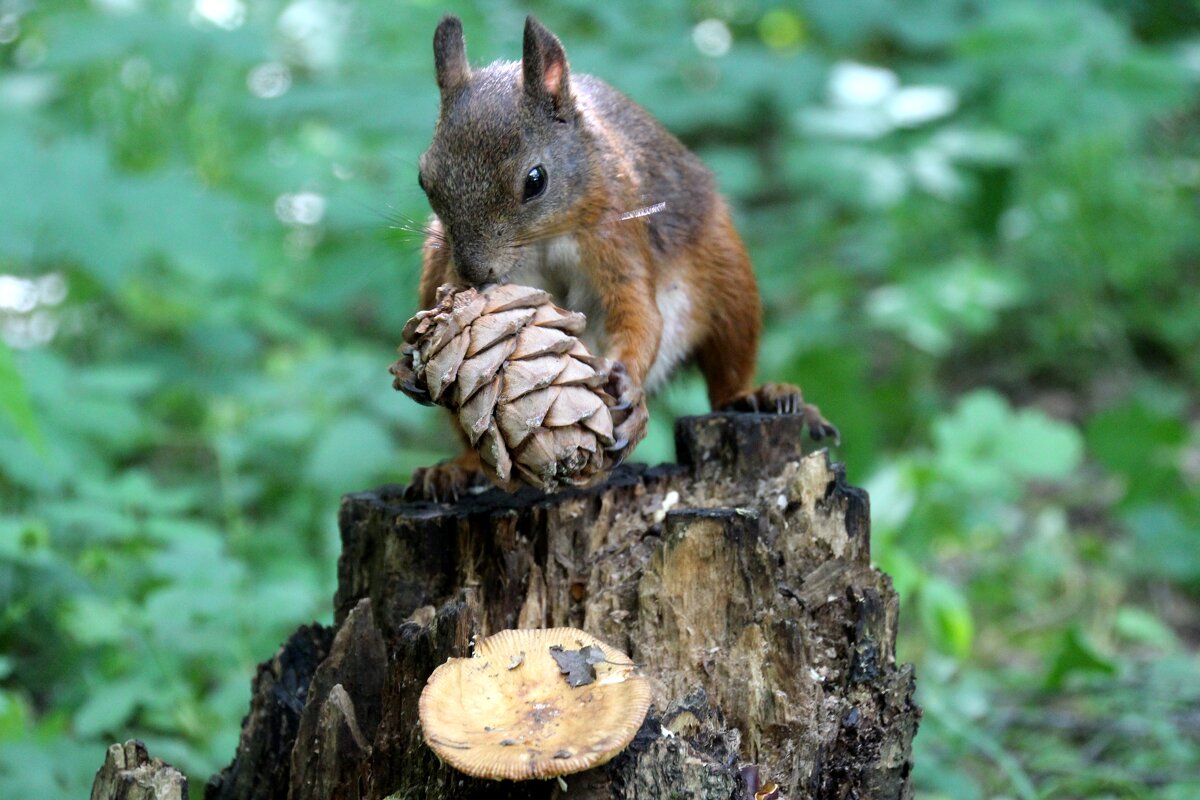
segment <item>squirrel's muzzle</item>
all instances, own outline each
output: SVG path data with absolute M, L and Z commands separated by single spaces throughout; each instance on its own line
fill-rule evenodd
M 460 246 L 456 244 L 454 251 L 454 264 L 460 278 L 469 285 L 477 285 L 485 283 L 493 278 L 493 259 L 478 248 Z

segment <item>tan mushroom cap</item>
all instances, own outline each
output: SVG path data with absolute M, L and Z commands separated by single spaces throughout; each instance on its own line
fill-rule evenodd
M 477 642 L 474 657 L 448 660 L 432 673 L 420 697 L 419 714 L 425 742 L 445 761 L 464 773 L 481 778 L 518 780 L 553 777 L 581 771 L 607 762 L 628 745 L 645 719 L 651 700 L 650 684 L 627 656 L 579 629 L 563 628 L 528 630 L 505 630 Z M 596 681 L 583 686 L 571 687 L 549 651 L 555 645 L 570 651 L 592 644 L 603 651 L 607 662 L 595 664 Z

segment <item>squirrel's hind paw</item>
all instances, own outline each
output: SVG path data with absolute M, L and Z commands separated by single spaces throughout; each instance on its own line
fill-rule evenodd
M 816 442 L 831 438 L 835 443 L 840 443 L 840 434 L 837 428 L 824 417 L 817 406 L 805 402 L 800 388 L 794 385 L 778 383 L 767 383 L 756 389 L 742 393 L 727 403 L 720 406 L 717 410 L 724 411 L 802 415 L 809 430 L 810 437 Z
M 478 489 L 490 487 L 491 483 L 481 469 L 478 454 L 474 451 L 468 451 L 455 458 L 443 461 L 433 466 L 416 470 L 404 492 L 405 499 L 413 501 L 454 502 Z

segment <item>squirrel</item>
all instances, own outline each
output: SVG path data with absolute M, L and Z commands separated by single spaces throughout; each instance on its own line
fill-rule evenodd
M 813 440 L 839 436 L 836 428 L 790 384 L 768 384 L 751 390 L 762 323 L 761 303 L 749 258 L 710 170 L 643 108 L 596 77 L 571 73 L 561 41 L 532 15 L 526 18 L 521 62 L 499 61 L 474 71 L 468 63 L 462 25 L 455 15 L 442 18 L 432 42 L 441 105 L 431 146 L 419 157 L 419 183 L 434 213 L 427 229 L 419 294 L 423 309 L 432 306 L 441 284 L 519 283 L 549 290 L 557 303 L 588 316 L 589 349 L 616 361 L 609 389 L 627 416 L 615 429 L 614 458 L 619 461 L 643 434 L 647 420 L 642 395 L 661 386 L 676 368 L 693 361 L 704 375 L 712 409 L 803 414 Z M 415 473 L 409 496 L 450 499 L 481 480 L 477 453 L 468 446 L 460 456 Z

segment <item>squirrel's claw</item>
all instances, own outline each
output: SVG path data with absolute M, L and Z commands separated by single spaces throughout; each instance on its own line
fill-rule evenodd
M 645 435 L 648 417 L 643 388 L 633 380 L 622 363 L 616 360 L 612 365 L 606 389 L 616 402 L 608 408 L 613 417 L 614 426 L 613 435 L 614 443 L 605 448 L 613 467 L 621 463 Z
M 800 388 L 790 384 L 768 383 L 754 390 L 746 392 L 736 397 L 731 401 L 722 405 L 718 410 L 727 411 L 759 413 L 771 413 L 803 416 L 805 424 L 813 441 L 833 440 L 835 444 L 840 444 L 840 434 L 837 427 L 824 418 L 817 406 L 805 402 Z
M 396 380 L 395 387 L 402 391 L 412 399 L 422 405 L 431 406 L 436 405 L 427 391 L 427 390 L 411 381 L 403 381 Z
M 800 413 L 801 399 L 799 393 L 789 393 L 784 397 L 777 401 L 777 413 L 794 415 Z
M 638 401 L 629 403 L 631 408 L 626 417 L 615 427 L 613 432 L 614 444 L 605 448 L 610 457 L 612 466 L 619 464 L 628 456 L 645 435 L 649 417 L 644 400 L 639 397 Z
M 409 356 L 405 356 L 391 365 L 389 372 L 394 376 L 393 387 L 398 390 L 403 392 L 412 399 L 423 405 L 432 406 L 434 402 L 426 388 L 417 381 Z
M 819 442 L 825 439 L 832 439 L 835 445 L 840 445 L 840 433 L 837 427 L 825 420 L 815 406 L 806 406 L 805 415 L 810 437 L 814 441 Z M 813 413 L 809 413 L 808 409 L 812 409 Z
M 426 501 L 444 503 L 454 503 L 478 487 L 486 487 L 491 485 L 479 465 L 478 454 L 472 450 L 455 458 L 446 460 L 430 467 L 420 468 L 414 471 L 412 478 L 404 491 L 404 499 L 412 501 Z
M 618 440 L 612 445 L 604 448 L 606 453 L 618 453 L 627 448 L 629 444 L 629 440 L 626 436 Z

